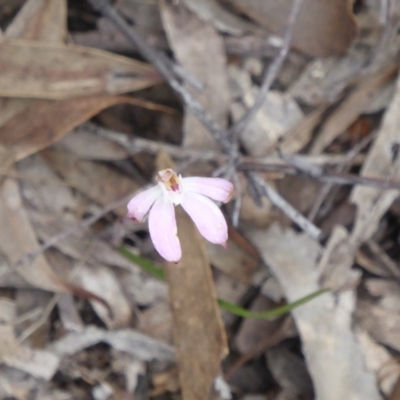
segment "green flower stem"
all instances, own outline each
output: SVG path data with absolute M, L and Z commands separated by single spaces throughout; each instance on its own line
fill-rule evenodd
M 222 309 L 235 315 L 243 318 L 254 319 L 271 319 L 279 317 L 288 313 L 294 309 L 302 305 L 329 291 L 328 289 L 321 289 L 297 300 L 291 303 L 263 312 L 257 312 L 249 311 L 241 307 L 227 301 L 218 298 L 218 303 L 221 308 Z M 163 270 L 155 265 L 147 259 L 134 254 L 122 246 L 119 250 L 120 254 L 127 258 L 129 260 L 138 265 L 149 274 L 160 280 L 165 280 L 165 274 Z

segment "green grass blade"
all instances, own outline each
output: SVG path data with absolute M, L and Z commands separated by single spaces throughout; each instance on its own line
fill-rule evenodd
M 151 262 L 147 259 L 140 256 L 134 254 L 125 248 L 121 247 L 118 249 L 121 255 L 122 255 L 130 261 L 138 265 L 144 270 L 156 278 L 161 280 L 165 280 L 165 275 L 164 270 L 156 266 Z
M 219 299 L 218 302 L 221 308 L 233 314 L 244 318 L 255 319 L 270 319 L 274 318 L 279 317 L 290 312 L 294 309 L 302 305 L 303 305 L 328 291 L 327 289 L 322 289 L 308 295 L 298 300 L 293 302 L 273 309 L 268 311 L 262 312 L 257 312 L 249 311 L 245 309 L 234 304 L 228 302 L 224 300 Z
M 257 312 L 249 311 L 241 307 L 227 301 L 220 299 L 218 301 L 220 308 L 239 317 L 253 319 L 270 319 L 279 317 L 290 312 L 294 309 L 316 298 L 324 293 L 328 292 L 328 289 L 322 289 L 293 302 L 276 308 L 265 312 Z M 134 254 L 122 246 L 119 250 L 120 254 L 141 267 L 145 271 L 156 278 L 161 280 L 165 280 L 165 274 L 164 270 L 156 266 L 150 260 Z

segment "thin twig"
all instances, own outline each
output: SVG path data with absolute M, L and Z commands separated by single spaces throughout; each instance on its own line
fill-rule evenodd
M 289 203 L 265 181 L 262 178 L 252 171 L 248 171 L 246 174 L 249 180 L 253 182 L 259 187 L 263 190 L 264 195 L 268 197 L 270 201 L 294 222 L 314 239 L 318 240 L 321 234 L 321 230 L 316 226 L 312 223 Z
M 376 136 L 376 132 L 372 133 L 364 138 L 351 149 L 348 153 L 346 158 L 343 163 L 339 164 L 335 167 L 335 173 L 342 173 L 348 168 L 350 163 Z M 333 183 L 326 183 L 321 189 L 308 215 L 309 221 L 314 221 L 323 203 L 330 192 L 334 185 Z
M 267 72 L 265 75 L 254 104 L 229 130 L 228 132 L 230 136 L 236 138 L 238 134 L 244 131 L 250 122 L 261 108 L 265 102 L 266 97 L 280 70 L 286 58 L 290 48 L 295 22 L 299 13 L 301 6 L 303 0 L 293 0 L 293 4 L 291 9 L 284 36 L 282 46 L 277 56 L 269 67 Z
M 166 62 L 166 56 L 151 47 L 138 35 L 136 31 L 125 22 L 108 2 L 107 0 L 87 0 L 93 7 L 111 20 L 125 35 L 136 47 L 147 60 L 154 65 L 175 91 L 180 94 L 186 106 L 213 135 L 216 140 L 227 154 L 229 158 L 228 167 L 228 171 L 236 169 L 236 162 L 238 155 L 237 141 L 228 136 L 226 131 L 221 128 L 203 108 L 199 102 L 185 89 L 175 77 L 170 67 L 171 61 Z M 241 131 L 241 126 L 245 126 L 262 105 L 263 99 L 268 91 L 271 84 L 277 75 L 290 47 L 293 26 L 299 10 L 302 0 L 293 0 L 293 4 L 282 48 L 277 58 L 273 63 L 266 77 L 259 97 L 256 101 L 257 104 L 252 108 L 251 115 L 245 117 L 234 131 Z M 318 238 L 320 234 L 319 229 L 311 223 L 288 203 L 275 191 L 259 177 L 254 172 L 247 172 L 247 175 L 253 185 L 261 185 L 257 192 L 262 193 L 266 196 L 290 218 L 307 232 L 314 238 Z
M 93 8 L 97 10 L 112 21 L 137 48 L 142 55 L 152 64 L 153 64 L 170 85 L 182 98 L 186 106 L 213 135 L 216 140 L 222 147 L 227 152 L 231 151 L 230 147 L 230 143 L 224 131 L 203 108 L 201 105 L 176 78 L 172 66 L 172 62 L 162 53 L 148 45 L 136 31 L 130 27 L 126 21 L 120 16 L 107 0 L 86 0 L 91 4 Z

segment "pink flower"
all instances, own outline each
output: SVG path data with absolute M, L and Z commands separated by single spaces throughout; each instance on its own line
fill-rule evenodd
M 128 218 L 137 221 L 141 221 L 149 214 L 149 229 L 151 238 L 156 249 L 162 257 L 171 262 L 178 262 L 181 257 L 181 248 L 177 233 L 177 227 L 174 206 L 181 205 L 193 220 L 203 237 L 212 243 L 225 245 L 228 238 L 227 224 L 223 215 L 218 207 L 211 199 L 225 203 L 229 201 L 233 193 L 233 186 L 229 181 L 219 178 L 190 177 L 186 178 L 179 176 L 171 169 L 166 169 L 158 172 L 156 179 L 159 184 L 136 195 L 128 204 Z

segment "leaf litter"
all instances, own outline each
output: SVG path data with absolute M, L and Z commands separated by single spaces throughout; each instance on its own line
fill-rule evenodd
M 116 1 L 117 19 L 105 0 L 75 1 L 15 0 L 0 4 L 1 48 L 0 111 L 0 398 L 33 399 L 183 399 L 187 400 L 275 398 L 284 399 L 398 399 L 400 335 L 398 154 L 399 145 L 398 11 L 393 1 L 264 1 L 152 2 Z M 177 216 L 183 256 L 178 264 L 164 263 L 153 248 L 146 221 L 137 225 L 126 218 L 127 199 L 151 183 L 156 171 L 173 165 L 184 176 L 221 176 L 235 184 L 234 200 L 222 208 L 230 226 L 227 249 L 204 242 L 192 222 L 177 208 Z M 322 184 L 319 180 L 334 175 L 337 183 Z M 273 82 L 265 93 L 266 81 L 272 70 Z M 286 62 L 275 70 L 279 56 Z

